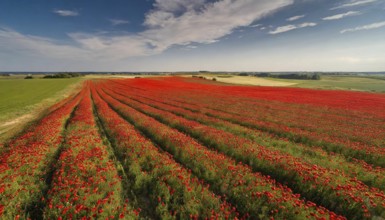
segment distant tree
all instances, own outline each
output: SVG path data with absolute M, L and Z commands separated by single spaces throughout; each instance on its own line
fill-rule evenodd
M 291 79 L 308 80 L 320 80 L 320 74 L 316 73 L 317 74 L 312 74 L 294 73 L 291 73 L 287 74 L 278 74 L 270 75 L 269 77 L 275 78 L 286 79 Z
M 30 76 L 27 76 L 23 79 L 33 79 L 33 77 L 29 75 Z
M 269 73 L 256 73 L 255 76 L 262 77 L 271 77 L 271 74 Z
M 79 73 L 60 73 L 56 74 L 53 74 L 44 76 L 43 78 L 70 78 L 79 77 L 83 76 Z
M 312 80 L 320 80 L 321 78 L 320 74 L 316 73 L 314 75 L 313 73 Z

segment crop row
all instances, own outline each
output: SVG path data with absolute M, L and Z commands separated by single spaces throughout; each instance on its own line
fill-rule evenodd
M 298 218 L 315 216 L 322 217 L 338 217 L 333 213 L 310 202 L 306 204 L 299 199 L 299 195 L 294 195 L 290 189 L 277 183 L 268 177 L 252 171 L 251 167 L 242 163 L 238 163 L 221 153 L 208 149 L 200 144 L 190 137 L 183 134 L 128 106 L 121 103 L 102 91 L 99 87 L 98 92 L 107 103 L 132 123 L 140 130 L 145 133 L 164 150 L 172 154 L 177 161 L 192 170 L 195 175 L 210 184 L 210 189 L 217 193 L 226 195 L 227 200 L 234 204 L 242 214 L 255 218 L 263 216 L 271 216 L 283 218 L 289 218 L 295 216 Z
M 134 218 L 136 216 L 131 207 L 124 201 L 121 177 L 119 175 L 114 161 L 110 159 L 114 157 L 109 151 L 108 146 L 104 145 L 94 118 L 89 90 L 86 86 L 87 91 L 83 96 L 78 106 L 68 124 L 65 134 L 65 142 L 53 175 L 51 186 L 45 199 L 45 208 L 43 213 L 44 219 L 57 219 L 58 217 L 66 219 L 105 219 Z
M 261 132 L 245 127 L 212 117 L 206 115 L 201 113 L 195 112 L 182 108 L 183 104 L 176 106 L 165 100 L 161 101 L 157 100 L 156 95 L 148 96 L 138 92 L 132 93 L 130 90 L 123 93 L 117 91 L 118 94 L 124 95 L 135 101 L 145 104 L 158 109 L 170 112 L 177 115 L 221 130 L 230 132 L 233 134 L 249 139 L 258 144 L 278 150 L 283 153 L 287 153 L 294 156 L 299 157 L 312 164 L 332 169 L 340 170 L 352 177 L 355 177 L 359 180 L 370 186 L 385 190 L 385 169 L 381 168 L 373 169 L 373 167 L 369 166 L 362 161 L 349 162 L 339 155 L 331 155 L 321 149 L 311 148 L 298 144 L 292 143 L 282 138 L 277 139 L 267 133 Z
M 9 219 L 169 219 L 237 219 L 241 218 L 262 219 L 270 218 L 285 219 L 358 219 L 385 218 L 384 169 L 383 122 L 377 120 L 382 114 L 375 105 L 382 97 L 355 93 L 357 97 L 367 97 L 366 103 L 372 107 L 362 106 L 348 107 L 354 101 L 343 93 L 336 92 L 338 103 L 325 99 L 316 92 L 312 91 L 314 97 L 299 95 L 305 99 L 298 102 L 292 99 L 299 91 L 281 89 L 291 94 L 283 94 L 284 98 L 277 96 L 277 91 L 264 88 L 230 87 L 199 83 L 196 79 L 172 78 L 87 81 L 80 93 L 49 108 L 47 115 L 0 149 L 0 218 Z M 350 122 L 345 119 L 355 116 Z M 361 117 L 362 112 L 369 113 Z
M 0 217 L 5 219 L 20 218 L 27 218 L 36 208 L 43 196 L 43 191 L 47 190 L 46 180 L 49 176 L 52 164 L 56 161 L 57 156 L 60 151 L 60 147 L 64 138 L 62 134 L 64 127 L 73 110 L 83 95 L 82 93 L 71 99 L 66 103 L 49 114 L 40 121 L 37 125 L 32 127 L 23 134 L 10 142 L 5 150 L 0 157 Z
M 224 93 L 220 93 L 210 90 L 210 94 L 202 88 L 198 94 L 190 91 L 186 92 L 180 91 L 177 97 L 180 100 L 184 100 L 214 109 L 230 113 L 241 113 L 268 122 L 278 124 L 283 124 L 291 128 L 307 128 L 304 130 L 320 131 L 318 132 L 328 133 L 328 131 L 333 131 L 332 135 L 343 136 L 353 132 L 349 137 L 352 138 L 362 138 L 367 141 L 371 141 L 375 140 L 379 145 L 378 140 L 382 140 L 384 136 L 383 119 L 370 114 L 365 114 L 347 109 L 334 109 L 321 106 L 316 107 L 308 105 L 306 106 L 298 104 L 282 102 L 278 102 L 270 99 L 271 97 L 267 96 L 262 99 L 253 99 L 231 95 Z M 369 101 L 376 103 L 377 100 L 369 98 L 366 100 L 355 101 L 354 105 L 346 106 L 348 108 L 360 106 L 360 102 Z M 163 90 L 155 86 L 149 89 L 160 89 L 165 93 L 172 96 L 174 90 L 170 89 Z M 307 123 L 308 117 L 317 120 L 317 123 Z M 330 125 L 338 126 L 338 130 L 331 129 Z M 354 97 L 354 92 L 349 95 Z M 384 106 L 379 103 L 378 107 Z M 327 98 L 331 100 L 336 100 L 333 98 Z M 291 91 L 295 93 L 299 91 Z
M 242 115 L 250 117 L 256 120 L 261 120 L 274 125 L 279 125 L 300 131 L 304 130 L 312 132 L 323 133 L 328 136 L 340 139 L 342 141 L 347 140 L 351 140 L 368 145 L 373 145 L 380 146 L 385 143 L 380 142 L 384 137 L 383 121 L 378 118 L 366 118 L 352 113 L 347 110 L 341 110 L 337 111 L 332 109 L 319 107 L 316 109 L 310 106 L 297 105 L 273 101 L 269 101 L 246 99 L 237 102 L 234 97 L 221 97 L 213 100 L 211 95 L 204 98 L 200 97 L 194 98 L 188 97 L 191 101 L 199 99 L 201 105 L 205 105 L 210 108 L 215 110 L 219 109 L 228 113 L 240 113 L 240 108 Z M 309 118 L 317 121 L 317 123 L 308 123 Z M 332 126 L 337 126 L 338 130 L 332 129 Z M 232 102 L 231 106 L 227 105 Z M 183 98 L 183 95 L 178 97 Z
M 144 203 L 148 205 L 148 215 L 157 218 L 167 219 L 172 218 L 182 219 L 191 218 L 234 218 L 237 214 L 235 209 L 211 192 L 205 184 L 191 174 L 191 171 L 184 168 L 174 161 L 171 155 L 162 152 L 149 141 L 140 134 L 133 126 L 128 123 L 109 107 L 105 101 L 101 99 L 98 93 L 93 89 L 92 94 L 100 120 L 113 145 L 116 154 L 120 160 L 127 175 L 131 188 L 138 200 L 144 200 L 143 197 L 149 199 L 144 201 L 139 201 L 140 205 Z
M 297 192 L 309 199 L 338 212 L 343 213 L 349 217 L 360 215 L 362 217 L 377 216 L 381 216 L 385 214 L 383 200 L 385 197 L 383 193 L 377 189 L 367 187 L 366 185 L 354 178 L 350 178 L 342 173 L 331 170 L 305 162 L 300 159 L 264 147 L 256 145 L 245 139 L 223 131 L 203 125 L 199 123 L 182 118 L 168 112 L 153 108 L 135 101 L 129 99 L 115 93 L 111 94 L 120 101 L 169 125 L 198 139 L 207 145 L 216 149 L 237 160 L 250 165 L 255 170 L 271 176 L 283 183 L 287 184 Z
M 287 138 L 293 141 L 306 144 L 312 146 L 318 146 L 329 152 L 333 152 L 341 154 L 349 158 L 361 159 L 371 164 L 384 167 L 384 162 L 385 148 L 375 146 L 345 138 L 337 138 L 339 133 L 345 134 L 344 128 L 355 127 L 353 126 L 340 126 L 337 122 L 346 121 L 352 121 L 363 117 L 346 117 L 345 120 L 337 120 L 330 116 L 326 110 L 318 117 L 313 117 L 314 114 L 303 114 L 297 109 L 292 109 L 291 105 L 285 104 L 282 106 L 291 109 L 290 115 L 279 117 L 280 111 L 272 111 L 276 115 L 275 119 L 282 120 L 274 123 L 265 120 L 268 109 L 258 109 L 252 108 L 256 105 L 242 105 L 236 103 L 243 103 L 244 101 L 238 102 L 234 102 L 231 97 L 225 97 L 221 96 L 220 99 L 213 99 L 214 95 L 208 95 L 201 91 L 199 92 L 204 94 L 197 95 L 193 92 L 187 93 L 182 91 L 176 92 L 171 89 L 161 89 L 154 86 L 150 88 L 154 94 L 164 94 L 163 99 L 167 96 L 167 100 L 176 100 L 177 103 L 184 105 L 192 110 L 200 112 L 210 116 L 218 118 L 244 126 L 268 132 L 273 134 L 281 138 Z M 376 140 L 377 145 L 382 145 L 384 140 L 380 138 L 384 135 L 382 123 L 379 123 L 378 128 L 372 129 L 372 126 L 367 126 L 355 129 L 354 137 L 360 137 L 369 138 L 369 140 Z M 307 116 L 307 118 L 292 121 L 300 122 L 304 125 L 315 125 L 319 128 L 322 123 L 329 118 L 335 124 L 322 127 L 327 131 L 319 132 L 288 126 L 286 121 L 296 116 L 295 115 Z M 377 123 L 370 120 L 371 125 Z M 378 138 L 371 138 L 373 135 Z M 357 124 L 366 124 L 362 122 Z M 379 132 L 380 135 L 375 135 Z M 361 132 L 362 134 L 356 133 Z

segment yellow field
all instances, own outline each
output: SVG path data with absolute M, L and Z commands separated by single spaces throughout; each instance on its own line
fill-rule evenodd
M 298 83 L 284 82 L 257 77 L 247 76 L 228 76 L 224 77 L 208 75 L 202 75 L 206 78 L 211 80 L 215 77 L 217 81 L 225 83 L 234 84 L 246 85 L 259 86 L 269 86 L 284 87 L 296 85 Z

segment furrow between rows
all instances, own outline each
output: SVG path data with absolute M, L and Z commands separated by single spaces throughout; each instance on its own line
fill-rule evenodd
M 212 100 L 208 103 L 204 104 L 207 97 L 213 98 L 209 95 L 200 94 L 198 98 L 190 94 L 188 97 L 193 96 L 192 98 L 187 101 L 183 101 L 186 97 L 184 99 L 183 91 L 178 92 L 178 98 L 170 91 L 167 93 L 161 90 L 159 91 L 152 91 L 151 94 L 164 94 L 163 97 L 167 97 L 167 100 L 176 100 L 191 109 L 205 114 L 209 116 L 215 117 L 244 126 L 270 133 L 280 138 L 286 138 L 294 142 L 304 144 L 311 147 L 314 146 L 320 147 L 329 152 L 338 153 L 343 155 L 350 159 L 354 158 L 366 161 L 368 163 L 378 166 L 385 167 L 384 160 L 385 148 L 373 146 L 351 140 L 341 139 L 333 136 L 336 132 L 336 130 L 325 132 L 313 132 L 288 126 L 283 123 L 276 124 L 268 122 L 263 119 L 254 118 L 268 110 L 262 111 L 257 111 L 247 110 L 253 106 L 246 106 L 234 110 L 234 102 L 227 103 L 226 100 L 230 98 L 223 97 L 222 101 Z M 365 138 L 371 140 L 375 139 L 370 137 L 379 130 L 357 129 L 361 131 L 369 130 L 367 135 L 360 135 Z M 377 138 L 376 145 L 380 145 L 384 144 L 383 140 Z M 301 121 L 315 120 L 316 119 L 309 114 L 309 118 Z M 322 122 L 318 120 L 317 123 L 310 123 L 319 125 Z M 344 126 L 339 126 L 338 130 L 344 129 Z M 329 130 L 335 126 L 328 126 Z M 241 108 L 242 114 L 238 114 Z M 231 109 L 230 113 L 226 109 Z M 342 120 L 333 120 L 336 122 Z M 204 94 L 204 91 L 199 92 Z M 292 118 L 291 117 L 283 117 L 285 118 Z M 326 120 L 329 116 L 325 118 Z
M 140 199 L 139 204 L 147 204 L 154 218 L 176 218 L 180 219 L 193 218 L 233 218 L 237 216 L 236 210 L 230 205 L 222 201 L 220 197 L 212 193 L 204 183 L 192 175 L 190 170 L 185 169 L 173 160 L 172 156 L 158 150 L 150 141 L 145 138 L 131 125 L 122 118 L 107 105 L 104 100 L 100 98 L 98 92 L 93 89 L 92 94 L 98 115 L 112 143 L 115 152 L 122 164 L 123 168 L 128 176 L 133 193 Z
M 33 216 L 36 211 L 39 216 L 41 205 L 41 199 L 44 199 L 44 194 L 47 190 L 49 186 L 47 185 L 50 181 L 52 171 L 51 166 L 56 163 L 56 160 L 60 152 L 60 148 L 64 138 L 65 128 L 67 123 L 83 94 L 82 91 L 72 99 L 69 99 L 68 102 L 54 110 L 40 121 L 34 126 L 29 128 L 26 132 L 10 142 L 7 146 L 8 150 L 0 156 L 0 217 L 6 219 L 11 219 L 18 218 L 25 219 Z
M 375 166 L 379 166 L 385 168 L 385 148 L 365 145 L 351 141 L 342 141 L 332 138 L 324 137 L 318 133 L 305 131 L 287 127 L 283 129 L 281 124 L 277 125 L 254 119 L 253 116 L 247 115 L 241 115 L 234 113 L 229 113 L 222 111 L 220 111 L 216 108 L 213 109 L 204 105 L 197 106 L 182 104 L 186 109 L 220 119 L 252 129 L 255 129 L 272 134 L 278 138 L 284 138 L 289 140 L 294 143 L 303 144 L 311 148 L 315 147 L 319 147 L 328 152 L 340 154 L 345 156 L 347 160 L 353 160 L 358 159 Z M 174 95 L 169 94 L 167 101 L 174 100 Z M 229 103 L 227 106 L 231 106 Z
M 118 91 L 114 91 L 133 100 L 150 106 L 157 109 L 170 112 L 178 116 L 186 118 L 220 130 L 229 132 L 240 137 L 246 138 L 257 144 L 274 149 L 278 150 L 283 153 L 287 153 L 296 157 L 302 158 L 304 161 L 330 169 L 340 170 L 347 174 L 351 177 L 355 177 L 369 186 L 378 188 L 384 191 L 385 189 L 385 169 L 379 168 L 375 169 L 362 161 L 348 161 L 343 157 L 339 155 L 331 155 L 319 148 L 311 148 L 290 142 L 284 139 L 277 139 L 271 136 L 261 132 L 222 120 L 218 119 L 199 113 L 184 109 L 168 103 L 164 100 L 162 101 L 156 100 L 155 96 L 149 97 L 137 93 L 133 94 L 129 92 L 122 93 Z
M 290 189 L 277 183 L 269 178 L 258 173 L 254 173 L 249 166 L 239 163 L 220 153 L 208 149 L 189 137 L 128 106 L 121 103 L 99 89 L 99 91 L 105 100 L 118 112 L 123 115 L 140 130 L 146 133 L 155 142 L 165 150 L 171 153 L 181 163 L 193 171 L 194 174 L 203 179 L 210 184 L 210 188 L 217 192 L 227 195 L 228 199 L 236 206 L 241 213 L 250 215 L 252 217 L 257 218 L 264 215 L 286 218 L 299 218 L 316 216 L 321 217 L 337 217 L 335 214 L 310 202 L 306 204 L 298 198 L 299 196 L 292 193 Z
M 299 158 L 271 150 L 261 146 L 257 146 L 243 139 L 226 132 L 211 128 L 203 125 L 177 116 L 171 113 L 155 109 L 151 107 L 135 102 L 115 93 L 111 94 L 120 101 L 141 112 L 149 115 L 170 126 L 188 134 L 209 146 L 239 161 L 250 165 L 256 171 L 269 175 L 293 189 L 309 200 L 342 214 L 352 217 L 360 216 L 362 218 L 370 216 L 380 216 L 385 215 L 383 204 L 384 193 L 375 188 L 370 188 L 356 179 L 347 177 L 333 170 L 329 170 L 315 165 L 304 162 Z M 366 201 L 371 201 L 368 205 Z M 349 204 L 356 204 L 352 206 Z
M 123 189 L 121 178 L 118 174 L 117 169 L 107 146 L 104 145 L 99 133 L 93 114 L 89 88 L 85 85 L 85 93 L 82 98 L 77 109 L 75 110 L 73 118 L 70 119 L 66 132 L 66 139 L 64 147 L 57 164 L 57 168 L 54 173 L 52 179 L 52 185 L 47 194 L 46 201 L 46 205 L 41 217 L 45 219 L 58 219 L 56 218 L 73 219 L 89 218 L 102 219 L 135 218 L 136 215 L 130 205 L 124 201 L 122 197 Z

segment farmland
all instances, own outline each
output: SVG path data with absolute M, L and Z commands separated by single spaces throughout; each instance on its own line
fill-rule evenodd
M 35 118 L 49 106 L 71 94 L 75 87 L 79 85 L 80 79 L 40 79 L 26 80 L 22 77 L 17 75 L 13 77 L 4 77 L 0 78 L 0 142 L 13 134 L 17 133 L 25 124 Z
M 50 97 L 59 91 L 65 89 L 69 85 L 79 80 L 80 79 L 44 79 L 34 80 L 12 79 L 0 79 L 0 94 L 1 100 L 0 107 L 0 113 L 3 119 L 4 116 L 9 116 L 13 112 L 22 108 L 33 105 L 45 99 Z M 23 113 L 19 113 L 20 116 Z
M 64 99 L 49 108 L 46 115 L 19 135 L 0 145 L 0 219 L 10 219 L 207 219 L 360 219 L 385 218 L 385 95 L 380 93 L 322 90 L 281 87 L 259 87 L 228 85 L 197 78 L 177 77 L 117 79 L 93 79 L 85 81 L 79 93 Z
M 244 76 L 240 76 L 229 74 L 200 74 L 208 79 L 213 79 L 214 77 L 217 81 L 229 84 L 251 85 L 258 86 L 292 87 L 303 88 L 319 89 L 334 90 L 349 90 L 356 91 L 379 92 L 385 92 L 385 79 L 383 74 L 379 74 L 378 76 L 373 76 L 367 75 L 363 76 L 355 75 L 322 75 L 321 80 L 309 80 L 287 79 L 283 79 L 264 77 Z
M 332 89 L 347 90 L 359 91 L 380 92 L 385 92 L 385 84 L 384 75 L 377 76 L 340 76 L 322 76 L 320 80 L 289 80 L 295 83 L 294 87 L 309 88 Z

